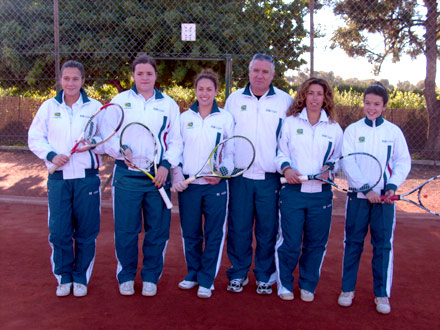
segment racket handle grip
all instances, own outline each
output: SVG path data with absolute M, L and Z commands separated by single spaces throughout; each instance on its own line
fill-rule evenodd
M 399 197 L 399 195 L 394 195 L 389 199 L 394 200 L 399 200 L 400 195 Z M 381 201 L 384 201 L 385 200 L 387 196 L 381 195 L 380 198 L 381 196 Z
M 48 174 L 52 174 L 61 166 L 58 166 L 54 164 L 55 165 L 51 167 L 48 172 L 50 173 Z M 67 155 L 66 155 L 68 158 L 69 160 L 71 156 L 72 156 L 73 152 L 71 152 Z
M 306 175 L 301 176 L 297 177 L 300 178 L 298 179 L 302 181 L 306 181 L 308 180 L 308 176 Z M 285 177 L 281 177 L 280 180 L 281 184 L 283 184 L 287 183 L 287 179 Z
M 302 181 L 308 181 L 309 180 L 307 175 L 301 175 L 303 176 L 298 176 L 298 179 Z
M 53 174 L 59 167 L 60 166 L 55 165 L 51 167 L 48 172 L 50 173 L 48 174 Z
M 162 187 L 158 189 L 158 190 L 165 204 L 168 209 L 172 209 L 173 205 L 168 196 L 164 188 Z
M 194 177 L 190 177 L 185 180 L 184 179 L 185 184 L 189 185 L 190 184 L 196 180 L 196 177 L 192 176 Z

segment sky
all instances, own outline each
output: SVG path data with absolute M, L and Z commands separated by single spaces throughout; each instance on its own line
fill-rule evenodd
M 413 60 L 408 55 L 403 55 L 398 63 L 392 63 L 390 58 L 384 62 L 380 73 L 377 77 L 372 73 L 373 65 L 363 58 L 352 58 L 347 56 L 343 50 L 337 49 L 330 49 L 330 40 L 333 30 L 340 25 L 343 25 L 342 20 L 336 18 L 331 11 L 326 7 L 315 13 L 314 20 L 315 26 L 318 25 L 319 30 L 327 34 L 322 38 L 315 38 L 314 51 L 315 49 L 314 67 L 314 71 L 334 72 L 335 76 L 339 76 L 344 79 L 353 78 L 358 78 L 359 80 L 372 79 L 387 79 L 391 84 L 395 85 L 400 81 L 408 81 L 414 85 L 420 81 L 425 79 L 426 73 L 426 57 L 422 55 Z M 310 54 L 306 53 L 303 57 L 308 63 L 300 67 L 300 72 L 309 68 Z M 436 84 L 440 87 L 440 61 L 437 61 L 437 69 Z M 305 24 L 309 28 L 309 18 L 307 17 Z M 378 48 L 381 44 L 381 40 L 377 40 Z M 304 42 L 309 45 L 309 38 Z M 298 73 L 293 70 L 293 74 Z

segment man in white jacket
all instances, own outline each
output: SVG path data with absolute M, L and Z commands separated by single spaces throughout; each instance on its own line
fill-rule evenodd
M 228 240 L 227 251 L 232 267 L 226 272 L 230 282 L 226 290 L 233 292 L 241 292 L 248 281 L 248 272 L 252 262 L 253 253 L 252 249 L 253 229 L 255 223 L 256 248 L 254 273 L 257 281 L 257 294 L 272 294 L 271 286 L 275 281 L 274 249 L 278 225 L 278 194 L 280 186 L 279 176 L 273 161 L 276 155 L 277 137 L 287 110 L 292 101 L 290 95 L 273 86 L 272 81 L 275 74 L 274 60 L 266 54 L 255 54 L 249 66 L 249 82 L 246 87 L 236 91 L 230 95 L 226 102 L 225 109 L 233 115 L 235 123 L 235 135 L 241 135 L 250 139 L 256 148 L 256 156 L 253 165 L 241 176 L 230 179 L 230 197 L 228 227 Z M 235 157 L 240 157 L 241 151 L 235 149 Z

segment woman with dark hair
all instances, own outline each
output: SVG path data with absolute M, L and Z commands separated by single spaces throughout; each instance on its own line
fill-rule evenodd
M 132 66 L 132 73 L 134 80 L 134 85 L 131 89 L 117 95 L 113 98 L 112 103 L 118 103 L 124 110 L 124 121 L 122 128 L 133 122 L 139 122 L 147 126 L 154 135 L 158 144 L 158 169 L 153 182 L 145 174 L 132 168 L 125 160 L 120 150 L 119 141 L 121 129 L 106 145 L 106 152 L 116 159 L 113 180 L 113 200 L 115 231 L 115 243 L 117 262 L 117 278 L 121 295 L 134 295 L 134 280 L 137 272 L 138 258 L 138 236 L 144 223 L 145 234 L 143 244 L 143 267 L 141 273 L 143 283 L 142 292 L 143 296 L 154 296 L 157 292 L 157 285 L 162 273 L 165 254 L 169 236 L 171 212 L 164 203 L 157 188 L 164 186 L 169 195 L 170 182 L 169 177 L 169 170 L 179 164 L 182 145 L 180 134 L 180 110 L 175 101 L 155 88 L 155 83 L 158 76 L 156 63 L 152 57 L 145 55 L 141 55 L 134 60 Z
M 228 188 L 226 180 L 216 177 L 202 177 L 197 179 L 188 186 L 184 183 L 185 177 L 192 176 L 197 173 L 206 161 L 214 147 L 221 141 L 232 136 L 234 125 L 233 119 L 229 112 L 219 108 L 215 100 L 218 90 L 218 77 L 211 69 L 205 69 L 196 77 L 194 85 L 197 100 L 181 117 L 181 133 L 183 140 L 183 165 L 173 169 L 173 189 L 179 192 L 179 206 L 184 254 L 188 272 L 184 280 L 177 285 L 181 289 L 191 289 L 199 285 L 197 295 L 201 298 L 211 298 L 214 280 L 219 270 L 226 230 L 226 221 L 228 198 Z
M 36 154 L 39 158 L 44 160 L 48 169 L 58 165 L 58 170 L 48 176 L 47 186 L 48 190 L 49 214 L 48 224 L 50 233 L 49 240 L 52 250 L 51 260 L 53 272 L 58 282 L 56 296 L 66 296 L 70 294 L 73 281 L 73 294 L 78 297 L 85 296 L 87 292 L 87 288 L 92 272 L 95 256 L 95 243 L 100 227 L 100 204 L 101 200 L 100 181 L 98 174 L 98 168 L 101 163 L 99 153 L 103 152 L 100 146 L 90 151 L 90 146 L 85 145 L 70 157 L 67 156 L 76 142 L 75 138 L 79 137 L 88 120 L 101 106 L 99 102 L 88 97 L 86 93 L 82 88 L 85 80 L 85 74 L 83 64 L 75 61 L 67 61 L 62 65 L 60 82 L 62 89 L 56 96 L 44 102 L 39 109 L 33 120 L 28 133 L 28 142 L 30 150 Z
M 364 241 L 369 226 L 373 248 L 373 257 L 372 262 L 376 310 L 380 313 L 388 314 L 391 310 L 388 298 L 391 290 L 393 263 L 393 234 L 396 221 L 394 203 L 390 198 L 404 181 L 409 173 L 411 165 L 411 160 L 406 141 L 399 127 L 385 120 L 382 116 L 388 101 L 388 92 L 382 84 L 376 82 L 364 91 L 364 106 L 365 118 L 349 125 L 344 133 L 342 150 L 344 154 L 355 152 L 365 152 L 374 155 L 380 162 L 384 172 L 381 180 L 377 186 L 370 190 L 362 193 L 351 193 L 347 195 L 345 233 L 343 265 L 342 290 L 338 300 L 338 304 L 346 307 L 351 306 L 355 295 L 355 288 L 360 259 L 363 249 Z M 368 169 L 362 168 L 362 176 L 369 176 Z M 385 195 L 385 199 L 383 204 L 380 195 Z
M 283 123 L 278 143 L 278 152 L 275 161 L 279 172 L 285 176 L 287 183 L 282 186 L 280 193 L 280 223 L 275 255 L 277 271 L 277 280 L 278 294 L 282 300 L 294 300 L 293 292 L 294 272 L 299 260 L 299 278 L 300 296 L 303 301 L 310 302 L 314 300 L 315 289 L 318 283 L 328 240 L 330 229 L 332 210 L 332 193 L 330 185 L 317 181 L 310 181 L 302 182 L 298 176 L 316 173 L 325 168 L 327 163 L 339 157 L 342 143 L 342 129 L 335 120 L 333 95 L 333 91 L 325 80 L 317 78 L 310 78 L 301 85 Z

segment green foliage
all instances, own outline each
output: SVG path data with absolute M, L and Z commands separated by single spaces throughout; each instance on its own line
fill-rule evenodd
M 417 94 L 419 93 L 401 91 L 396 89 L 388 96 L 390 96 L 388 104 L 388 108 L 395 108 L 418 109 L 425 109 L 426 107 L 425 101 L 423 95 Z
M 159 83 L 164 87 L 178 84 L 190 88 L 194 77 L 202 68 L 209 67 L 219 73 L 224 81 L 225 60 L 208 61 L 201 58 L 225 58 L 228 53 L 232 56 L 234 77 L 246 77 L 248 64 L 253 54 L 259 52 L 267 52 L 277 59 L 277 84 L 282 86 L 284 72 L 288 69 L 295 69 L 305 62 L 300 57 L 308 48 L 301 43 L 306 35 L 303 19 L 307 12 L 307 3 L 302 0 L 283 1 L 279 0 L 207 0 L 203 1 L 181 0 L 144 1 L 126 0 L 92 1 L 87 0 L 59 1 L 60 63 L 70 59 L 78 60 L 85 65 L 87 79 L 96 82 L 95 89 L 100 84 L 129 85 L 131 72 L 130 64 L 137 55 L 144 53 L 157 57 L 175 58 L 175 60 L 159 59 Z M 1 0 L 0 6 L 0 84 L 4 88 L 15 87 L 22 91 L 30 88 L 45 91 L 53 88 L 55 67 L 54 46 L 53 2 L 45 0 Z M 196 23 L 196 41 L 181 41 L 181 23 Z M 192 60 L 177 60 L 184 57 Z

